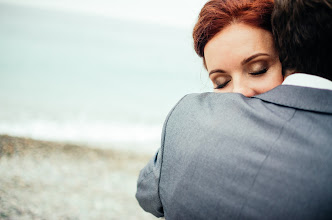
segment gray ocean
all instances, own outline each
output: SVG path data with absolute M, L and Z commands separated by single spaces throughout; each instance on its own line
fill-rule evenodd
M 138 151 L 153 152 L 159 147 L 162 125 L 168 113 L 180 98 L 189 93 L 211 91 L 211 86 L 201 61 L 194 52 L 191 34 L 193 27 L 182 28 L 131 21 L 118 20 L 111 18 L 77 13 L 0 4 L 0 134 L 5 134 L 47 140 L 89 144 L 104 148 L 112 147 Z

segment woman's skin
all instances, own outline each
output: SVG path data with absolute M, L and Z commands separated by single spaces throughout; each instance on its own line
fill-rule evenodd
M 282 83 L 284 79 L 282 75 L 281 64 L 279 60 L 277 52 L 274 47 L 273 37 L 271 33 L 263 29 L 251 26 L 241 23 L 235 23 L 226 27 L 211 39 L 205 46 L 204 51 L 206 65 L 209 75 L 214 87 L 214 91 L 220 93 L 240 93 L 248 97 L 254 96 L 269 91 Z

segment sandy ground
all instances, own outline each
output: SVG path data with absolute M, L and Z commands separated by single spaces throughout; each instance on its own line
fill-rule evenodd
M 152 156 L 111 150 L 101 150 L 73 145 L 50 142 L 0 135 L 0 219 L 148 219 L 157 219 L 150 214 L 144 212 L 139 206 L 135 198 L 136 182 L 140 170 Z

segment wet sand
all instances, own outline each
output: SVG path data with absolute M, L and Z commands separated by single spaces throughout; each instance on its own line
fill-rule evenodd
M 69 144 L 34 140 L 30 139 L 0 135 L 0 219 L 148 219 L 157 219 L 150 214 L 144 212 L 139 206 L 135 198 L 136 182 L 140 170 L 147 163 L 151 156 L 132 152 L 124 152 L 117 150 L 103 150 Z

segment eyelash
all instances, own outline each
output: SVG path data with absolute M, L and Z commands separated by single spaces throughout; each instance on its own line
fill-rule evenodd
M 251 72 L 248 74 L 255 76 L 261 75 L 267 72 L 268 70 L 268 68 L 265 68 L 261 70 L 256 72 Z M 218 85 L 213 89 L 221 89 L 227 86 L 227 85 L 230 81 L 230 80 L 222 84 Z
M 222 84 L 218 85 L 216 85 L 218 86 L 213 89 L 221 89 L 225 87 L 230 81 L 230 80 Z
M 253 72 L 249 73 L 249 74 L 254 76 L 261 75 L 267 72 L 267 70 L 269 69 L 265 68 L 259 71 L 255 72 Z

